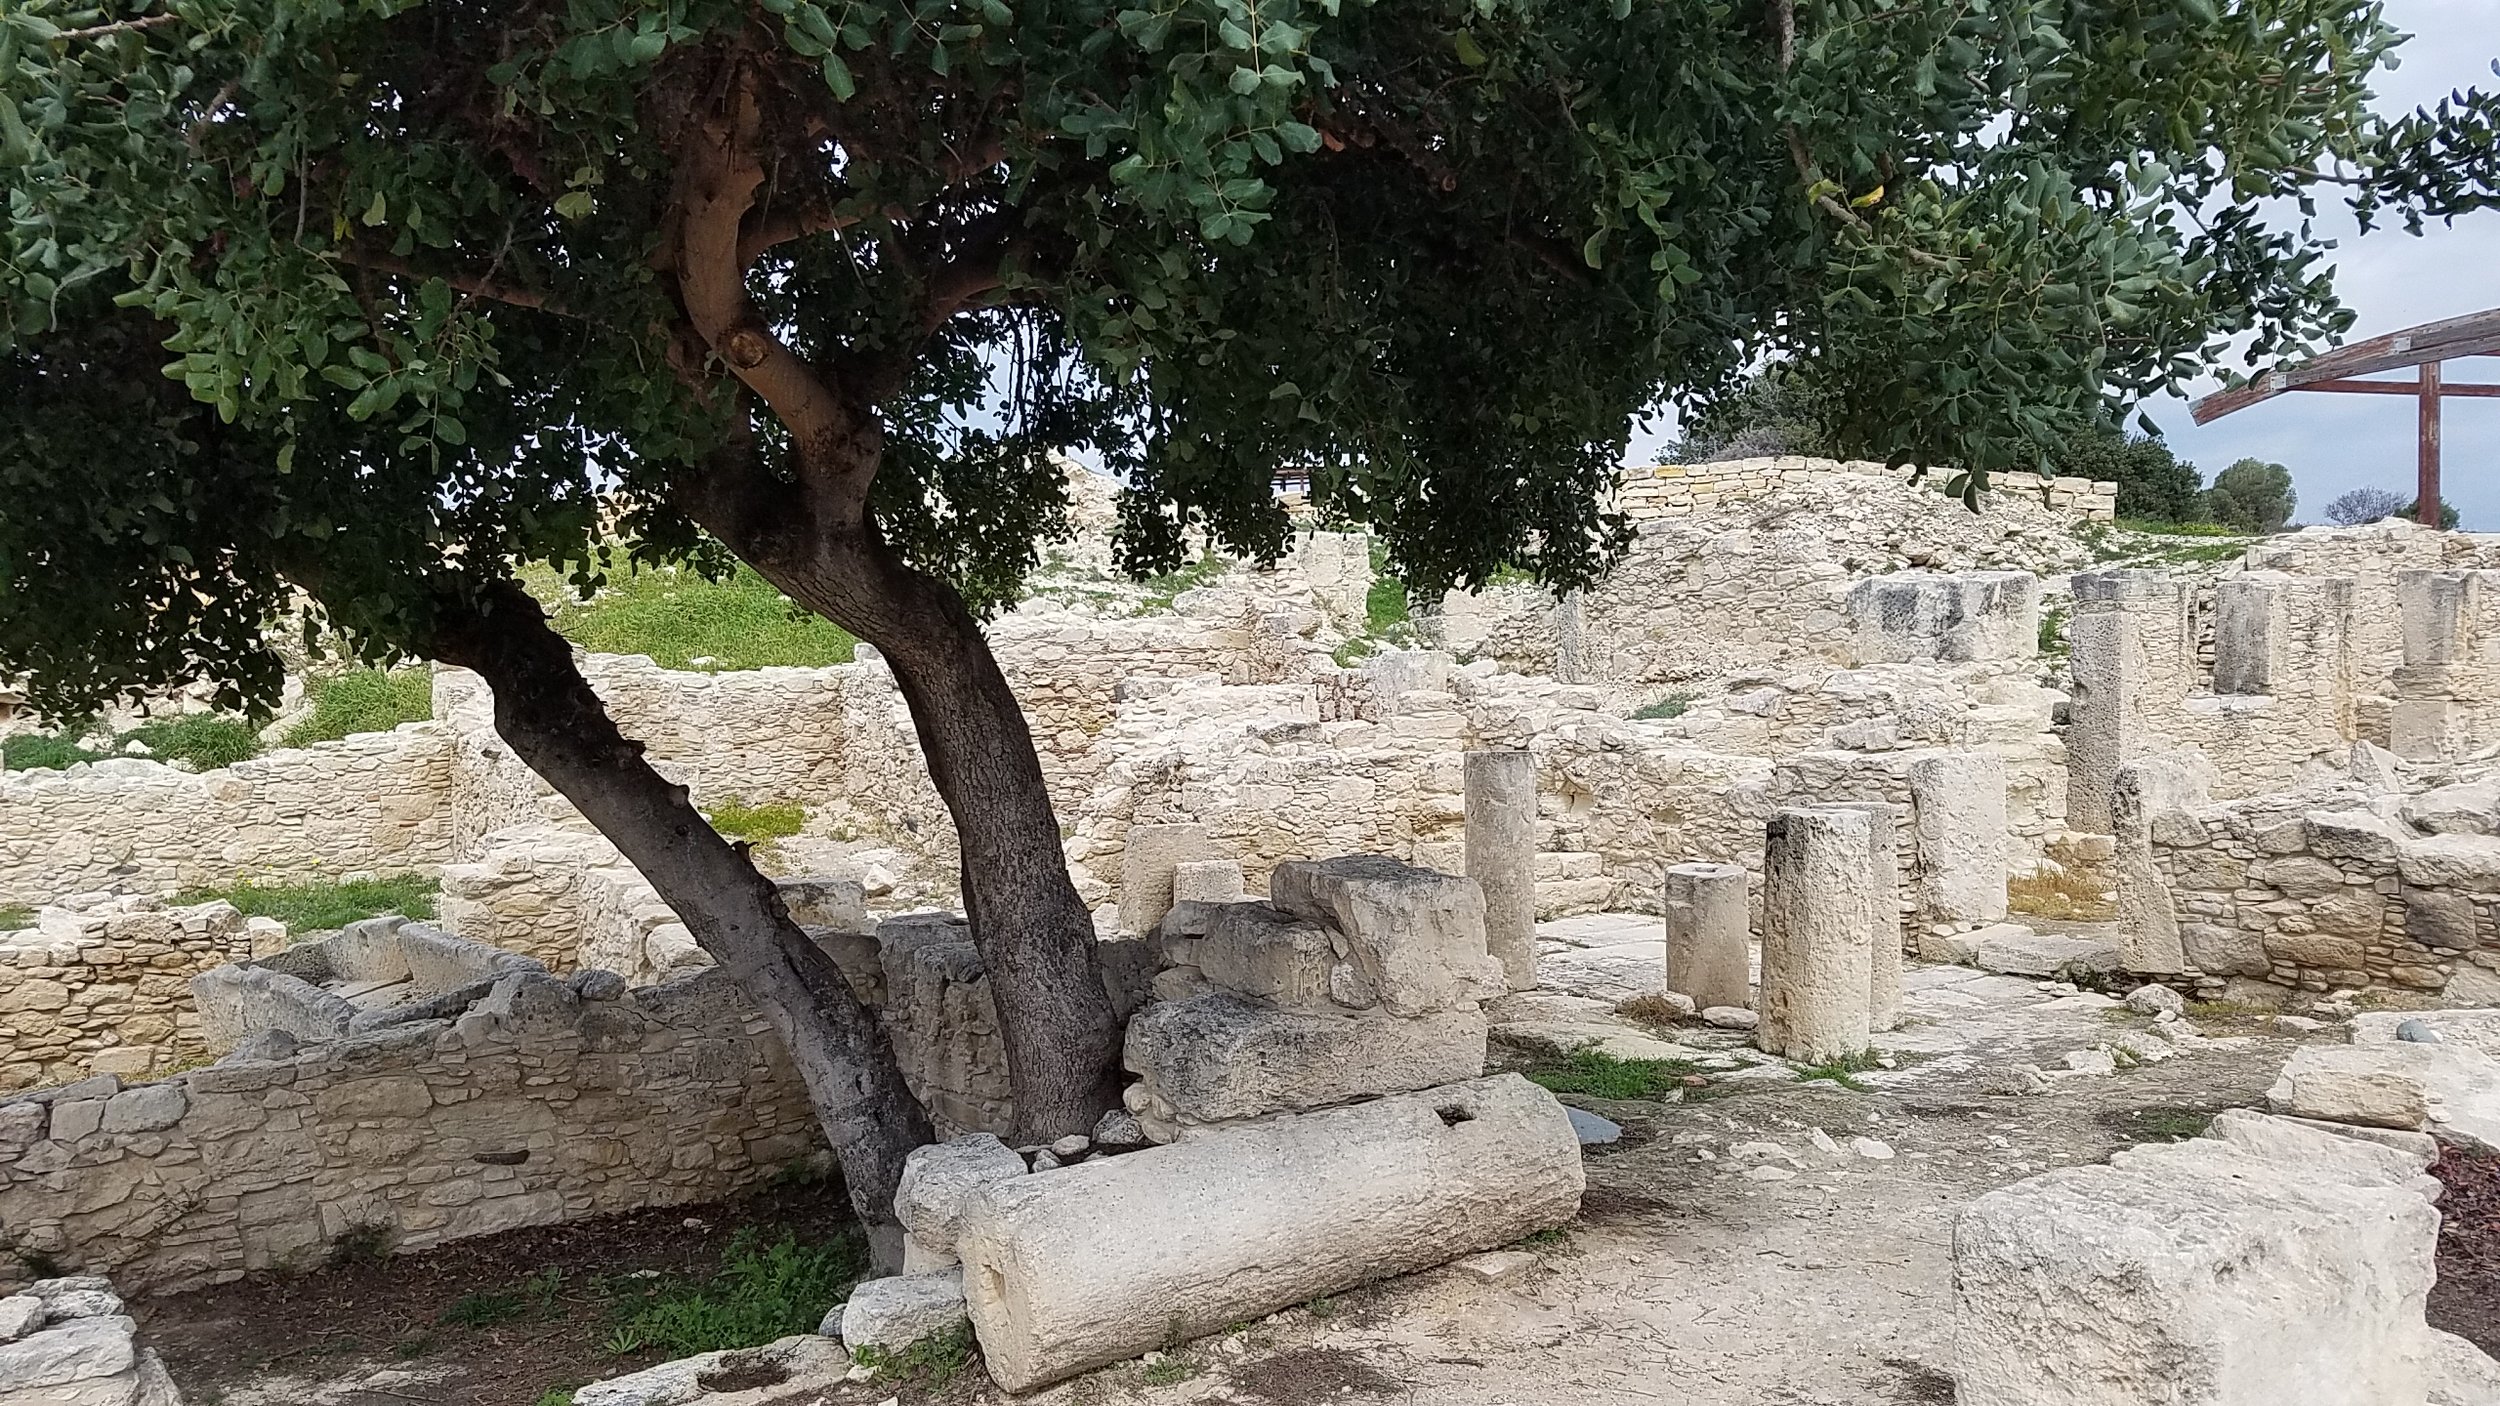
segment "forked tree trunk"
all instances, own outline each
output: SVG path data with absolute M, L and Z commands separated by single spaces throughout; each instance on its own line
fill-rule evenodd
M 540 606 L 515 582 L 492 588 L 478 609 L 455 608 L 439 625 L 432 656 L 479 673 L 492 688 L 496 730 L 520 759 L 570 801 L 642 874 L 781 1035 L 842 1168 L 853 1205 L 868 1228 L 881 1268 L 899 1262 L 901 1234 L 891 1207 L 906 1153 L 933 1138 L 928 1118 L 905 1084 L 884 1032 L 827 955 L 793 922 L 776 888 L 741 849 L 724 841 L 690 802 L 686 790 L 663 777 L 646 761 L 642 745 L 623 736 L 574 662 L 570 645 L 550 627 Z
M 1121 1031 L 1100 972 L 1093 921 L 1067 873 L 1063 839 L 1024 713 L 975 619 L 951 585 L 907 566 L 866 527 L 850 526 L 818 531 L 741 530 L 735 518 L 705 523 L 784 594 L 875 646 L 886 658 L 909 707 L 935 788 L 950 809 L 960 844 L 962 898 L 999 1016 L 1022 1139 L 1037 1142 L 1089 1131 L 1116 1101 Z

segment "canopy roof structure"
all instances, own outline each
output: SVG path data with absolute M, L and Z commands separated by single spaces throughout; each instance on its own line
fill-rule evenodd
M 2444 382 L 2442 362 L 2472 356 L 2500 356 L 2500 309 L 2492 309 L 2404 329 L 2347 346 L 2309 360 L 2274 369 L 2246 383 L 2200 399 L 2190 407 L 2194 422 L 2201 425 L 2291 391 L 2414 396 L 2419 402 L 2416 520 L 2438 527 L 2441 516 L 2440 478 L 2441 403 L 2444 397 L 2500 398 L 2500 384 Z M 2357 380 L 2374 372 L 2419 368 L 2410 380 Z

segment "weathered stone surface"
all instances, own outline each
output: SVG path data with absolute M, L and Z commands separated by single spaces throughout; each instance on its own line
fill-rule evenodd
M 1956 1374 L 1959 1406 L 2217 1406 L 2296 1401 L 2305 1406 L 2374 1406 L 2425 1399 L 2420 1336 L 2439 1218 L 2432 1206 L 2412 1189 L 2350 1183 L 2327 1163 L 2306 1160 L 2285 1169 L 2240 1149 L 2182 1146 L 2123 1153 L 2122 1164 L 2063 1169 L 1987 1194 L 1963 1213 L 1954 1231 Z
M 1499 1246 L 1575 1215 L 1584 1181 L 1579 1146 L 1560 1104 L 1518 1075 L 1503 1075 L 1352 1106 L 1194 1134 L 1180 1143 L 986 1188 L 966 1210 L 961 1242 L 970 1312 L 992 1375 L 1007 1391 L 1024 1391 L 1090 1368 L 1352 1286 Z
M 2500 835 L 2500 775 L 2471 782 L 2439 787 L 2405 798 L 2399 812 L 2405 821 L 2419 829 L 2433 833 Z
M 1536 864 L 1537 778 L 1534 754 L 1515 751 L 1468 751 L 1463 764 L 1466 874 L 1482 889 L 1488 952 L 1500 963 L 1508 990 L 1527 990 L 1536 986 Z
M 916 1148 L 907 1154 L 895 1197 L 895 1214 L 912 1236 L 934 1251 L 952 1253 L 963 1203 L 982 1185 L 1027 1174 L 1026 1161 L 994 1134 L 976 1133 L 941 1143 Z
M 0 1347 L 0 1386 L 30 1392 L 48 1388 L 61 1389 L 99 1378 L 109 1378 L 132 1370 L 135 1366 L 134 1319 L 119 1315 L 81 1319 L 46 1327 Z
M 1203 823 L 1132 823 L 1127 832 L 1120 870 L 1119 921 L 1123 933 L 1140 934 L 1151 932 L 1171 906 L 1174 898 L 1174 873 L 1178 862 L 1225 857 Z
M 852 1363 L 845 1349 L 831 1336 L 809 1334 L 784 1338 L 761 1347 L 699 1354 L 577 1388 L 572 1397 L 575 1406 L 737 1406 L 790 1399 L 793 1384 L 829 1388 L 841 1383 Z
M 865 885 L 856 878 L 802 877 L 776 880 L 776 886 L 793 920 L 804 927 L 817 927 L 862 934 L 873 929 L 866 907 Z
M 2461 1336 L 2431 1328 L 2427 1331 L 2426 1368 L 2429 1376 L 2427 1406 L 2487 1406 L 2500 1400 L 2500 1363 Z
M 2007 779 L 2003 760 L 1989 753 L 1953 752 L 1926 756 L 1912 763 L 1908 772 L 1915 829 L 1914 850 L 1919 916 L 1922 921 L 1992 923 L 2005 917 L 2007 901 Z
M 1752 997 L 1747 874 L 1740 866 L 1691 862 L 1672 866 L 1666 870 L 1663 908 L 1665 935 L 1665 983 L 1668 990 L 1688 997 L 1696 1007 L 1748 1007 Z
M 2175 990 L 2168 986 L 2157 984 L 2149 984 L 2132 990 L 2124 1000 L 2125 1007 L 2140 1014 L 2157 1015 L 2164 1013 L 2181 1014 L 2185 1008 L 2185 999 Z
M 1475 1078 L 1482 1074 L 1488 1027 L 1485 1015 L 1475 1010 L 1445 1011 L 1403 1020 L 1383 1014 L 1329 1015 L 1278 1009 L 1221 992 L 1188 1000 L 1149 1005 L 1133 1019 L 1126 1034 L 1125 1066 L 1145 1079 L 1132 1089 L 1133 1107 L 1154 1133 L 1157 1119 L 1206 1124 L 1322 1107 L 1357 1098 L 1416 1090 Z
M 1201 859 L 1180 861 L 1175 864 L 1172 879 L 1174 905 L 1193 902 L 1208 903 L 1234 903 L 1242 900 L 1246 893 L 1246 881 L 1241 861 L 1237 859 Z
M 2419 1131 L 2429 1117 L 2429 1102 L 2417 1061 L 2395 1047 L 2304 1046 L 2296 1050 L 2267 1095 L 2269 1109 L 2293 1116 Z
M 1205 979 L 1218 989 L 1291 1009 L 1327 1011 L 1346 1007 L 1361 1008 L 1377 1004 L 1367 982 L 1335 950 L 1344 941 L 1323 925 L 1260 902 L 1237 902 L 1220 907 L 1203 937 L 1189 950 Z M 1344 976 L 1332 985 L 1332 972 L 1345 965 Z
M 2406 884 L 2487 893 L 2500 892 L 2500 838 L 2476 833 L 2448 833 L 2406 838 L 2398 843 L 2397 870 Z
M 126 1089 L 105 1103 L 100 1129 L 107 1133 L 130 1133 L 154 1131 L 170 1127 L 181 1119 L 188 1106 L 188 1099 L 180 1083 L 165 1082 Z
M 1828 808 L 1857 812 L 1865 816 L 1868 828 L 1869 863 L 1867 884 L 1869 991 L 1868 1007 L 1870 1028 L 1875 1031 L 1893 1030 L 1900 1022 L 1903 951 L 1901 912 L 1900 808 L 1888 802 L 1839 802 Z
M 0 1298 L 0 1343 L 13 1342 L 28 1335 L 43 1325 L 46 1316 L 44 1301 L 30 1294 L 17 1294 Z
M 1488 954 L 1482 892 L 1473 880 L 1414 867 L 1380 855 L 1356 855 L 1320 861 L 1286 861 L 1270 875 L 1271 902 L 1288 913 L 1328 925 L 1347 939 L 1349 960 L 1390 1014 L 1409 1016 L 1456 1009 L 1501 994 L 1506 989 L 1499 962 Z
M 2103 940 L 2033 932 L 2027 929 L 2020 933 L 2003 933 L 1980 942 L 1975 960 L 1982 969 L 2006 974 L 2047 977 L 2071 967 L 2097 971 L 2111 971 L 2119 968 L 2119 955 L 2116 944 Z
M 840 1337 L 843 1345 L 855 1354 L 866 1349 L 898 1354 L 918 1342 L 955 1331 L 967 1319 L 961 1270 L 950 1269 L 942 1272 L 867 1280 L 855 1286 L 840 1312 Z
M 1855 811 L 1788 808 L 1772 818 L 1768 826 L 1763 899 L 1761 981 L 1756 1042 L 1761 1048 L 1791 1059 L 1816 1062 L 1866 1050 L 1871 1032 L 1870 914 L 1876 900 L 1870 881 L 1871 840 L 1867 816 Z

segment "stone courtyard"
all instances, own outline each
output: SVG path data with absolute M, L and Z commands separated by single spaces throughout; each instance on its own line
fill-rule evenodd
M 1601 585 L 1561 599 L 1503 584 L 1379 621 L 1367 542 L 1311 530 L 1274 566 L 1216 563 L 1167 596 L 1109 571 L 1107 487 L 1074 469 L 1078 532 L 990 634 L 1031 721 L 1125 1038 L 1126 1100 L 1090 1136 L 1012 1148 L 1013 1100 L 986 976 L 954 903 L 955 847 L 884 664 L 698 673 L 594 654 L 584 666 L 619 721 L 702 806 L 793 806 L 804 821 L 756 850 L 788 906 L 879 1019 L 941 1137 L 903 1181 L 904 1273 L 852 1286 L 815 1333 L 687 1362 L 550 1370 L 577 1405 L 918 1400 L 1558 1403 L 2500 1403 L 2500 1323 L 2441 1241 L 2440 1179 L 2500 1142 L 2500 539 L 2397 524 L 2282 534 L 2200 561 L 2112 524 L 2112 485 L 2000 477 L 1980 514 L 1878 465 L 1764 460 L 1632 471 L 1617 498 L 1641 529 L 1631 556 Z M 484 1363 L 384 1326 L 317 1360 L 236 1347 L 261 1330 L 227 1304 L 344 1274 L 374 1244 L 401 1266 L 682 1208 L 689 1228 L 823 1163 L 812 1115 L 785 1050 L 640 874 L 501 745 L 479 680 L 437 671 L 431 720 L 199 772 L 128 758 L 0 777 L 0 899 L 34 914 L 0 944 L 0 1295 L 0 1365 L 50 1375 L 1 1401 L 518 1401 Z M 389 873 L 438 879 L 440 915 L 301 932 L 178 891 L 223 882 Z M 936 1384 L 890 1364 L 969 1331 L 988 1369 Z M 624 1235 L 602 1277 L 662 1272 Z M 112 1313 L 41 1307 L 110 1285 Z

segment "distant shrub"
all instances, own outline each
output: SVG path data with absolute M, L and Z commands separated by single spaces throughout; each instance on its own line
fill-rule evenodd
M 1679 717 L 1689 708 L 1692 698 L 1691 694 L 1678 692 L 1636 709 L 1629 715 L 1636 720 L 1664 720 Z

